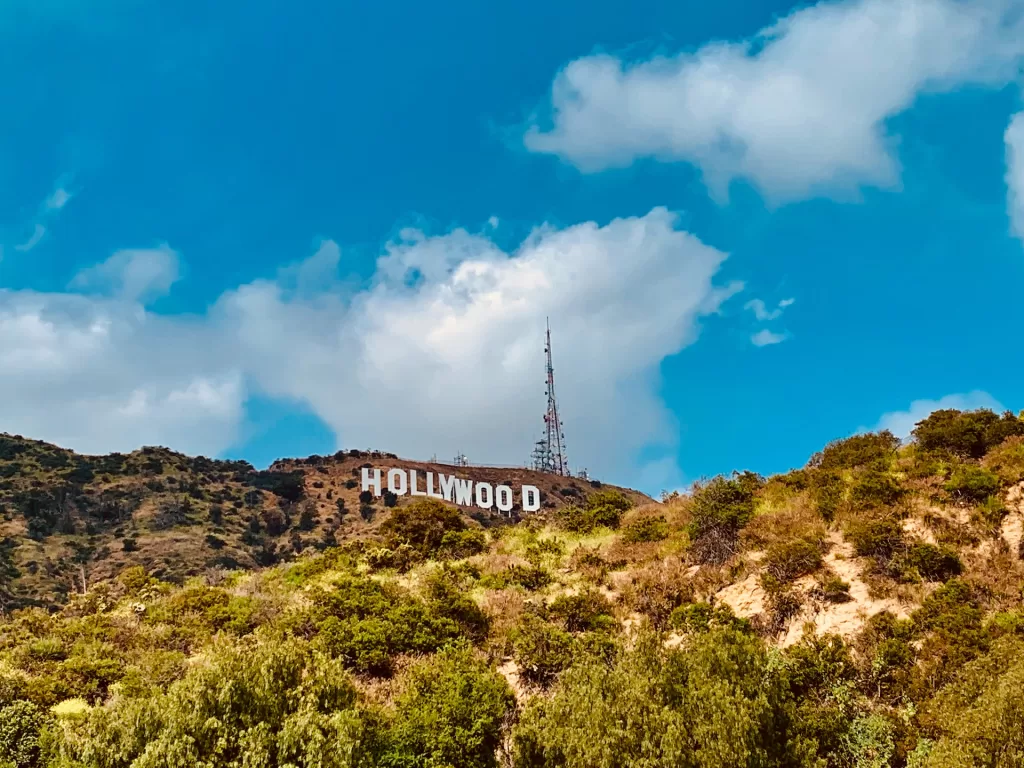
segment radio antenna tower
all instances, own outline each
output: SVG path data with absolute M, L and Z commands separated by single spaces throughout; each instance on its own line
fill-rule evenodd
M 545 346 L 546 364 L 547 410 L 544 416 L 545 428 L 544 436 L 537 443 L 532 455 L 534 469 L 564 476 L 569 474 L 568 463 L 565 456 L 564 435 L 559 417 L 554 385 L 550 327 L 548 322 L 546 332 L 546 342 Z

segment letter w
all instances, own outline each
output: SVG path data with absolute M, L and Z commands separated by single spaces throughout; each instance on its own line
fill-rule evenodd
M 468 506 L 472 505 L 472 498 L 473 482 L 459 478 L 455 478 L 455 499 L 457 504 Z

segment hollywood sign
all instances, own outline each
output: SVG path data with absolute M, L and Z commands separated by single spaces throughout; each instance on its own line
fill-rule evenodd
M 435 498 L 465 506 L 474 506 L 486 510 L 496 509 L 507 514 L 511 513 L 514 505 L 513 489 L 509 485 L 500 484 L 496 486 L 485 482 L 477 482 L 442 473 L 425 472 L 422 488 L 419 487 L 420 476 L 417 470 L 387 469 L 385 487 L 381 469 L 372 469 L 364 467 L 362 471 L 362 491 L 369 491 L 379 498 L 385 490 L 397 496 L 409 495 Z M 533 512 L 540 509 L 540 492 L 537 487 L 523 484 L 520 489 L 519 498 L 524 512 Z

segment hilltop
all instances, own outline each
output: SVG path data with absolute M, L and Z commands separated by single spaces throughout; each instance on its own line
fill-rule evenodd
M 299 459 L 281 459 L 262 472 L 245 462 L 189 457 L 161 447 L 147 447 L 128 454 L 85 456 L 47 443 L 2 433 L 0 446 L 0 554 L 19 575 L 8 579 L 0 598 L 7 608 L 31 605 L 54 606 L 133 565 L 140 565 L 156 577 L 177 583 L 208 570 L 253 569 L 291 560 L 306 550 L 318 550 L 370 536 L 389 515 L 389 504 L 406 505 L 413 499 L 361 498 L 360 467 L 399 468 L 451 474 L 477 482 L 535 485 L 540 491 L 543 511 L 557 510 L 568 502 L 583 501 L 603 484 L 516 468 L 458 467 L 405 460 L 387 452 L 351 450 Z M 518 505 L 510 517 L 469 506 L 459 507 L 478 526 L 508 525 L 521 517 Z M 635 503 L 651 499 L 633 490 L 619 489 Z
M 908 444 L 885 431 L 832 441 L 795 470 L 767 478 L 746 470 L 710 479 L 659 502 L 627 490 L 510 470 L 453 468 L 361 452 L 278 462 L 264 473 L 240 463 L 192 459 L 156 449 L 105 459 L 82 457 L 18 438 L 4 438 L 5 499 L 24 505 L 6 515 L 10 557 L 0 571 L 11 607 L 18 589 L 42 589 L 41 569 L 14 576 L 38 550 L 58 569 L 55 549 L 134 532 L 139 550 L 93 554 L 93 576 L 79 589 L 0 618 L 0 758 L 26 768 L 143 768 L 150 765 L 413 766 L 560 768 L 643 765 L 938 768 L 1024 765 L 1024 419 L 1011 413 L 944 410 L 919 422 Z M 365 465 L 476 475 L 478 482 L 543 487 L 544 506 L 537 514 L 507 517 L 427 498 L 361 499 L 357 476 Z M 64 498 L 60 517 L 26 514 L 25 498 Z M 161 574 L 138 565 L 101 580 L 144 548 Z M 183 495 L 195 504 L 164 528 L 156 524 Z M 288 560 L 267 560 L 294 538 Z M 209 535 L 226 542 L 211 562 Z

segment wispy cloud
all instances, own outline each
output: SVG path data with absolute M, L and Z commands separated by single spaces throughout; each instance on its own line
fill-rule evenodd
M 789 298 L 779 302 L 776 308 L 770 311 L 766 307 L 764 301 L 760 299 L 753 299 L 749 301 L 744 305 L 744 309 L 748 309 L 753 311 L 757 320 L 762 322 L 775 319 L 781 316 L 785 308 L 794 303 L 795 299 Z
M 14 245 L 14 249 L 19 252 L 28 252 L 38 246 L 46 236 L 48 230 L 46 222 L 56 216 L 68 203 L 74 197 L 74 193 L 69 191 L 63 183 L 57 182 L 54 190 L 42 203 L 33 223 L 33 232 L 24 242 Z
M 58 187 L 46 201 L 44 206 L 48 210 L 61 210 L 69 201 L 74 195 L 62 187 Z
M 39 223 L 36 223 L 33 233 L 25 242 L 14 245 L 15 250 L 22 252 L 27 252 L 33 249 L 42 241 L 46 234 L 46 227 Z
M 767 329 L 763 329 L 752 336 L 751 341 L 755 346 L 760 347 L 772 345 L 780 343 L 784 341 L 788 338 L 788 334 L 781 334 L 772 332 Z

